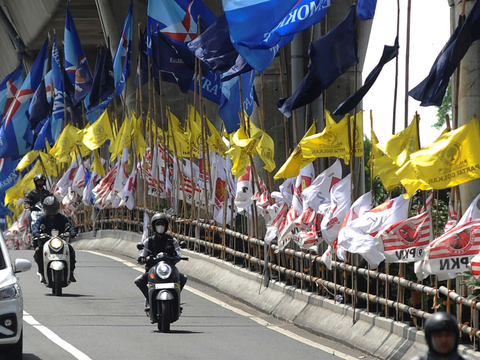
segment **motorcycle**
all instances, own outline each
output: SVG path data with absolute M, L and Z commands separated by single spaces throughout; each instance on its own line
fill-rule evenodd
M 148 272 L 148 299 L 150 306 L 150 310 L 145 314 L 149 317 L 152 324 L 157 323 L 158 331 L 166 333 L 170 332 L 170 324 L 177 321 L 180 317 L 182 311 L 180 299 L 180 294 L 181 290 L 180 283 L 180 275 L 176 265 L 179 261 L 184 260 L 188 261 L 187 257 L 172 256 L 163 252 L 159 252 L 156 256 L 148 255 L 145 262 L 152 264 Z M 144 243 L 137 243 L 137 250 L 144 250 Z M 183 242 L 179 246 L 184 247 Z
M 70 239 L 70 233 L 68 232 L 61 234 L 56 230 L 54 229 L 51 236 L 45 233 L 37 234 L 40 246 L 43 244 L 43 250 L 42 255 L 44 267 L 43 268 L 43 276 L 47 287 L 52 289 L 52 294 L 58 296 L 62 296 L 62 289 L 71 283 L 70 278 L 71 271 L 70 266 L 70 252 L 68 244 Z M 39 230 L 44 230 L 43 224 Z M 66 226 L 67 229 L 70 226 Z

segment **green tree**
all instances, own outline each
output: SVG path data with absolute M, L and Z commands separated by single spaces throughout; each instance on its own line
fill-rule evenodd
M 445 124 L 445 116 L 448 115 L 451 119 L 452 115 L 452 101 L 451 86 L 451 82 L 449 82 L 446 93 L 441 106 L 438 108 L 437 117 L 437 122 L 431 126 L 438 130 L 442 128 Z

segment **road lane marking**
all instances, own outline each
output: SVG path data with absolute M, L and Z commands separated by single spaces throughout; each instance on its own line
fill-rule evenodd
M 36 320 L 28 313 L 24 311 L 23 316 L 24 321 L 39 331 L 51 341 L 69 353 L 77 359 L 82 360 L 93 360 L 75 347 L 59 337 L 59 336 Z
M 238 308 L 232 306 L 222 301 L 186 285 L 184 289 L 207 300 L 225 308 L 239 315 L 249 318 L 257 323 L 292 339 L 323 351 L 330 354 L 346 360 L 357 360 L 358 358 L 351 356 L 337 350 L 302 337 L 290 331 L 274 325 L 263 319 Z M 119 262 L 140 272 L 144 272 L 145 271 L 144 267 L 138 265 L 115 256 L 109 255 L 94 251 L 86 250 L 82 251 L 109 258 Z

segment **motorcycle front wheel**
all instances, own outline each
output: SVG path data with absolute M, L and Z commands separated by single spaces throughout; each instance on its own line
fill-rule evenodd
M 62 296 L 62 271 L 58 270 L 56 271 L 54 271 L 53 278 L 53 284 L 52 291 L 53 295 L 60 296 Z
M 171 305 L 171 301 L 162 301 L 161 304 L 161 309 L 162 311 L 160 320 L 158 323 L 158 330 L 165 333 L 171 332 L 170 331 L 171 316 L 172 312 Z

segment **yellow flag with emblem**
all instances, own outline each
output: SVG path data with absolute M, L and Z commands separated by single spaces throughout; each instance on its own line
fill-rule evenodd
M 50 154 L 55 157 L 58 161 L 63 162 L 71 162 L 71 153 L 75 153 L 77 150 L 77 145 L 83 145 L 82 141 L 81 143 L 82 138 L 79 134 L 80 130 L 73 126 L 68 124 L 61 133 L 59 137 L 54 145 L 50 151 Z
M 306 137 L 299 143 L 304 157 L 312 157 L 316 158 L 321 157 L 341 157 L 350 155 L 350 151 L 348 129 L 348 115 L 341 119 L 339 123 L 336 123 L 331 116 L 329 111 L 325 110 L 326 127 L 322 132 L 311 136 Z
M 15 170 L 20 171 L 24 170 L 26 168 L 31 164 L 33 163 L 33 161 L 37 159 L 39 155 L 40 151 L 36 150 L 32 150 L 25 155 L 23 157 L 19 163 L 17 165 Z
M 58 175 L 58 170 L 56 164 L 56 159 L 52 156 L 49 154 L 40 151 L 39 155 L 46 172 L 46 175 L 57 177 Z
M 105 110 L 101 116 L 92 124 L 87 128 L 85 130 L 83 138 L 83 143 L 88 149 L 92 150 L 96 149 L 100 147 L 104 144 L 106 140 L 113 140 L 113 136 L 112 129 L 107 109 Z
M 299 175 L 301 169 L 310 163 L 316 158 L 313 157 L 307 158 L 303 156 L 302 148 L 298 143 L 294 150 L 286 161 L 275 175 L 273 179 L 277 180 L 281 178 L 291 178 L 295 177 Z M 316 122 L 314 122 L 307 131 L 303 137 L 301 141 L 303 141 L 307 137 L 314 135 L 316 132 Z
M 407 161 L 404 165 L 397 170 L 396 173 L 397 178 L 401 180 L 401 184 L 408 193 L 403 195 L 407 199 L 413 195 L 418 189 L 423 191 L 432 189 L 432 187 L 427 183 L 417 178 L 417 175 L 411 161 Z
M 259 141 L 257 145 L 257 152 L 259 156 L 265 164 L 264 169 L 270 172 L 272 172 L 276 167 L 274 156 L 274 142 L 272 138 L 265 132 L 263 132 L 262 136 Z
M 238 178 L 239 177 L 246 173 L 246 168 L 250 162 L 250 157 L 240 148 L 236 146 L 231 142 L 231 148 L 227 151 L 227 155 L 231 160 L 232 164 L 231 171 L 234 176 Z
M 419 116 L 415 115 L 413 120 L 408 127 L 404 130 L 392 136 L 387 142 L 385 146 L 385 154 L 392 160 L 394 164 L 400 167 L 407 161 L 409 160 L 411 154 L 419 150 L 418 125 L 418 117 Z
M 208 139 L 207 142 L 211 147 L 213 151 L 219 152 L 221 155 L 225 156 L 225 154 L 228 149 L 228 148 L 223 140 L 222 136 L 208 118 L 206 118 L 206 121 L 209 128 L 211 134 Z
M 478 118 L 474 117 L 470 122 L 454 130 L 444 133 L 432 144 L 410 155 L 411 166 L 413 166 L 413 172 L 417 179 L 434 189 L 443 189 L 459 185 L 466 182 L 480 178 L 480 153 L 478 150 L 478 144 L 480 144 L 480 135 Z M 409 180 L 401 176 L 400 178 L 402 185 Z M 411 196 L 413 190 L 410 188 L 409 195 Z

